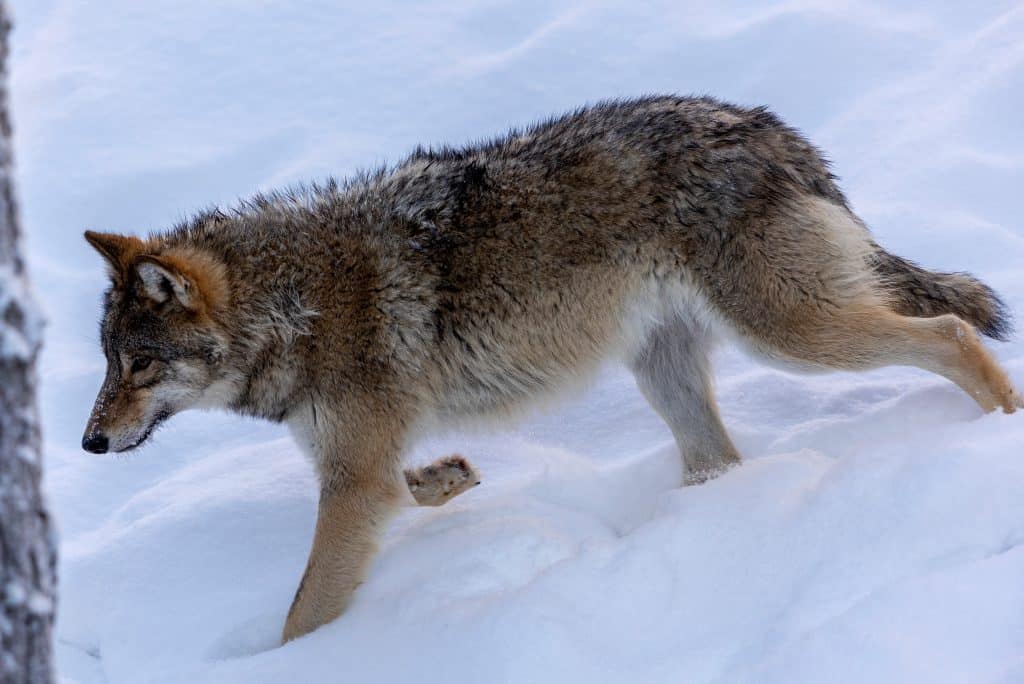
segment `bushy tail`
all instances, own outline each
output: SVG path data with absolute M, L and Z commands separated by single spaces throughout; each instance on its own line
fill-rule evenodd
M 879 248 L 874 256 L 873 267 L 882 277 L 893 298 L 893 306 L 898 313 L 909 316 L 930 317 L 945 314 L 954 314 L 973 325 L 980 333 L 997 340 L 1006 340 L 1012 332 L 1012 324 L 1008 310 L 996 293 L 984 283 L 965 273 L 945 273 L 928 271 L 907 260 L 888 253 Z

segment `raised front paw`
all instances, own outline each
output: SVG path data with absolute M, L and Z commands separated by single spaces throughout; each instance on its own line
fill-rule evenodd
M 480 477 L 473 465 L 461 455 L 455 454 L 439 459 L 424 467 L 405 470 L 405 477 L 409 490 L 419 505 L 428 506 L 440 506 L 456 496 L 480 484 Z

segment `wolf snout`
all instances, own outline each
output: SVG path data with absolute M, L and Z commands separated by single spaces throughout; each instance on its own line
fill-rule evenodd
M 89 452 L 97 454 L 102 454 L 107 452 L 109 447 L 109 441 L 106 435 L 99 433 L 91 433 L 84 436 L 82 442 L 82 448 Z

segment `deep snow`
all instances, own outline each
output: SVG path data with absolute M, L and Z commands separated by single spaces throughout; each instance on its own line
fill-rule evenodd
M 789 376 L 724 349 L 717 362 L 722 413 L 747 463 L 711 484 L 678 490 L 679 466 L 669 436 L 623 370 L 610 366 L 585 393 L 505 431 L 442 435 L 419 446 L 409 459 L 418 463 L 457 449 L 481 467 L 485 484 L 438 510 L 407 510 L 394 521 L 353 607 L 342 619 L 281 649 L 275 643 L 304 563 L 315 511 L 313 472 L 281 428 L 217 414 L 181 414 L 145 450 L 124 457 L 90 456 L 77 447 L 103 369 L 94 326 L 104 282 L 101 264 L 79 235 L 84 228 L 141 232 L 167 225 L 190 211 L 268 188 L 397 159 L 419 142 L 461 142 L 603 97 L 651 92 L 709 92 L 744 104 L 766 103 L 828 151 L 855 207 L 889 249 L 935 268 L 972 270 L 1001 291 L 1018 317 L 1024 309 L 1024 227 L 1019 214 L 1024 175 L 1024 5 L 1019 3 L 703 2 L 622 3 L 458 2 L 389 5 L 275 0 L 155 1 L 14 0 L 13 93 L 22 208 L 35 284 L 50 319 L 42 370 L 47 490 L 61 533 L 59 667 L 66 682 L 643 682 L 1024 682 L 1024 416 L 982 415 L 970 399 L 942 379 L 906 369 L 814 376 Z M 1024 342 L 992 346 L 1024 386 Z

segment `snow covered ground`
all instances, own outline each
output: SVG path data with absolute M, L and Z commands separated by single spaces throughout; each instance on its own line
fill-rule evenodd
M 408 510 L 392 523 L 368 578 L 347 615 L 308 637 L 278 648 L 277 638 L 305 560 L 314 518 L 315 488 L 310 468 L 281 429 L 224 415 L 182 414 L 144 450 L 124 457 L 91 456 L 77 446 L 103 368 L 95 326 L 104 281 L 100 260 L 80 238 L 83 228 L 141 232 L 167 225 L 190 211 L 266 188 L 396 160 L 418 142 L 463 142 L 598 98 L 651 92 L 706 92 L 743 103 L 766 103 L 829 151 L 853 204 L 888 248 L 937 269 L 971 269 L 1002 292 L 1019 318 L 1024 311 L 1024 134 L 1024 4 L 786 0 L 779 2 L 554 3 L 531 0 L 387 4 L 281 0 L 108 0 L 14 0 L 13 90 L 21 200 L 35 282 L 51 320 L 42 368 L 48 494 L 61 532 L 59 663 L 62 681 L 83 684 L 157 682 L 1024 682 L 1024 416 L 982 415 L 970 399 L 937 377 L 905 369 L 805 377 L 770 370 L 727 350 L 719 356 L 720 397 L 727 424 L 748 461 L 715 482 L 682 490 L 670 437 L 620 368 L 608 368 L 586 393 L 507 432 L 441 435 L 409 455 L 417 463 L 456 449 L 480 465 L 485 484 L 439 510 Z M 1024 342 L 993 347 L 1024 386 Z

